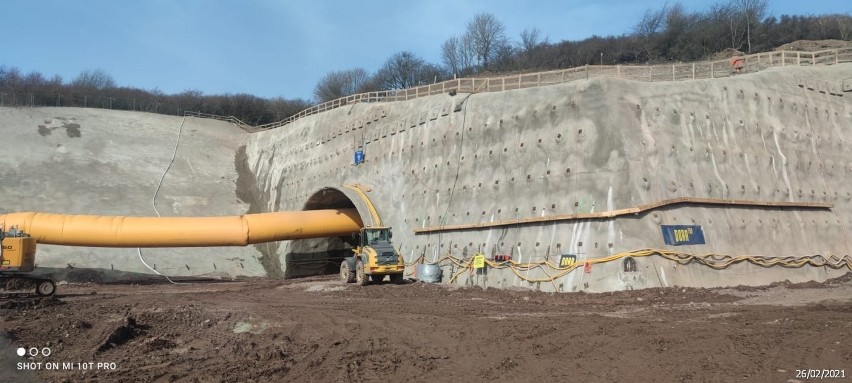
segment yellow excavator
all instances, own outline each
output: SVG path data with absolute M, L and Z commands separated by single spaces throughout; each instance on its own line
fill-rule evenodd
M 55 283 L 50 279 L 27 275 L 35 269 L 36 240 L 27 234 L 13 227 L 6 231 L 0 226 L 0 286 L 17 290 L 35 287 L 36 294 L 40 296 L 52 296 L 55 292 Z
M 359 232 L 352 235 L 356 243 L 352 250 L 353 256 L 345 258 L 340 267 L 340 280 L 347 283 L 355 283 L 364 286 L 372 282 L 382 282 L 386 276 L 395 284 L 402 283 L 405 264 L 403 258 L 391 242 L 392 236 L 391 227 L 370 227 L 361 228 Z

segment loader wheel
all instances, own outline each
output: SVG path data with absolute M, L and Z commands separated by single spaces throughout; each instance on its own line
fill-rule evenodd
M 390 274 L 390 279 L 391 283 L 395 284 L 399 284 L 403 283 L 403 274 Z
M 355 282 L 361 286 L 365 286 L 369 284 L 369 280 L 368 276 L 364 273 L 364 269 L 363 264 L 360 260 L 356 260 Z
M 345 260 L 341 263 L 340 270 L 340 278 L 342 282 L 347 283 L 351 283 L 355 282 L 356 276 L 355 270 L 350 270 L 348 261 L 344 259 Z
M 42 296 L 52 296 L 55 292 L 55 283 L 51 280 L 43 280 L 37 283 L 36 291 L 37 295 Z

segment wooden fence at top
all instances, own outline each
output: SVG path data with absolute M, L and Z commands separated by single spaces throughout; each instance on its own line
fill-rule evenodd
M 447 92 L 469 93 L 494 92 L 559 84 L 598 77 L 609 77 L 649 82 L 674 81 L 728 77 L 740 73 L 751 73 L 778 66 L 805 66 L 830 65 L 852 61 L 852 47 L 813 52 L 793 51 L 778 51 L 739 56 L 742 60 L 736 70 L 731 59 L 722 60 L 658 65 L 588 65 L 567 69 L 489 78 L 464 78 L 399 90 L 393 90 L 363 93 L 336 99 L 310 107 L 281 121 L 255 126 L 249 125 L 232 116 L 219 116 L 195 112 L 185 112 L 186 116 L 217 119 L 234 123 L 249 132 L 254 132 L 282 127 L 299 119 L 347 105 L 363 103 L 403 101 Z

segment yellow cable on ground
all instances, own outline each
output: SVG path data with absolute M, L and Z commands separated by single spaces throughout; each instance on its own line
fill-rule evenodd
M 512 260 L 500 262 L 485 260 L 489 268 L 502 269 L 508 268 L 522 280 L 532 283 L 543 282 L 553 283 L 556 289 L 555 280 L 564 276 L 577 268 L 586 264 L 597 264 L 611 262 L 627 257 L 644 257 L 656 255 L 679 264 L 686 264 L 694 262 L 719 270 L 724 269 L 741 262 L 748 262 L 763 267 L 771 267 L 778 266 L 788 268 L 800 268 L 808 265 L 816 267 L 829 267 L 833 269 L 847 268 L 852 271 L 852 259 L 849 255 L 839 256 L 834 255 L 824 256 L 819 254 L 803 256 L 773 257 L 758 255 L 745 255 L 733 256 L 721 254 L 701 254 L 683 253 L 669 250 L 655 249 L 645 249 L 636 251 L 624 252 L 600 258 L 590 259 L 582 263 L 577 263 L 564 267 L 557 266 L 548 261 L 543 261 L 531 263 L 520 263 Z M 450 283 L 454 283 L 464 272 L 471 272 L 473 268 L 473 257 L 462 259 L 457 258 L 451 255 L 447 255 L 438 260 L 438 264 L 448 261 L 461 269 L 449 278 Z M 540 267 L 548 278 L 529 278 L 522 275 L 520 271 L 529 271 Z M 553 269 L 557 273 L 550 273 Z

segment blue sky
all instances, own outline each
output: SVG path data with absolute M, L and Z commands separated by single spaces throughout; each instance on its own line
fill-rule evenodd
M 513 1 L 509 0 L 329 1 L 146 0 L 128 1 L 0 0 L 0 65 L 17 66 L 24 72 L 37 71 L 49 77 L 58 73 L 68 82 L 83 70 L 101 68 L 111 74 L 119 85 L 150 89 L 157 88 L 169 94 L 195 88 L 208 94 L 245 92 L 263 97 L 312 98 L 313 86 L 329 71 L 361 67 L 374 72 L 392 53 L 410 49 L 432 63 L 440 63 L 440 44 L 446 39 L 462 32 L 467 21 L 478 12 L 491 12 L 506 25 L 508 35 L 514 40 L 524 28 L 536 27 L 553 42 L 580 39 L 594 35 L 616 35 L 628 32 L 645 10 L 662 6 L 666 1 L 618 0 Z M 852 4 L 847 0 L 769 0 L 772 15 L 795 14 L 852 13 Z M 681 1 L 689 11 L 702 10 L 717 0 Z

